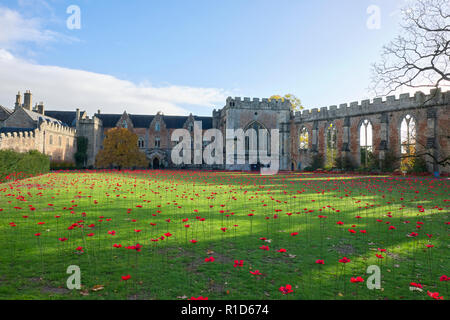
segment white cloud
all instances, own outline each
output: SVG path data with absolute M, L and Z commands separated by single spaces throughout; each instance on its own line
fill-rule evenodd
M 4 7 L 0 7 L 0 47 L 11 49 L 14 45 L 20 42 L 25 42 L 41 44 L 51 41 L 61 40 L 70 41 L 76 41 L 76 39 L 44 28 L 40 19 L 36 18 L 25 18 L 18 12 Z
M 179 105 L 193 105 L 207 107 L 224 104 L 226 97 L 226 91 L 219 89 L 169 85 L 164 87 L 155 87 L 148 84 L 136 84 L 130 81 L 122 80 L 110 75 L 53 66 L 40 65 L 18 58 L 5 49 L 0 49 L 0 100 L 0 104 L 11 107 L 14 103 L 15 94 L 20 90 L 32 90 L 34 102 L 43 101 L 47 109 L 72 110 L 79 108 L 91 114 L 100 109 L 105 113 L 121 113 L 125 110 L 130 113 L 153 114 L 160 110 L 166 114 L 188 114 L 187 110 Z

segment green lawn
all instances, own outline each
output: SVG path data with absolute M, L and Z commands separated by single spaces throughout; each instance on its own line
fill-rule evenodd
M 449 181 L 444 179 L 406 177 L 293 174 L 262 176 L 254 174 L 180 171 L 136 171 L 126 172 L 55 173 L 0 185 L 0 299 L 182 299 L 201 296 L 216 299 L 431 299 L 427 292 L 437 292 L 448 299 L 448 281 L 439 281 L 442 275 L 450 276 L 449 223 Z M 370 264 L 381 267 L 381 290 L 369 290 L 365 284 L 369 276 L 365 271 Z M 81 268 L 81 290 L 67 290 L 67 270 L 71 264 Z M 284 296 L 278 289 L 289 283 L 294 291 Z M 409 289 L 411 281 L 423 285 L 422 291 Z M 361 276 L 365 283 L 351 283 L 350 278 Z M 234 267 L 234 260 L 243 260 L 243 267 Z M 338 261 L 345 256 L 352 261 L 344 264 Z M 140 251 L 127 247 L 142 244 Z M 215 257 L 213 262 L 204 262 L 207 257 Z M 250 274 L 258 269 L 263 275 Z M 315 263 L 319 259 L 325 260 L 323 265 Z M 121 279 L 126 275 L 132 276 L 128 281 Z M 91 290 L 100 284 L 100 291 Z M 407 235 L 417 231 L 417 237 Z M 427 249 L 427 243 L 435 246 Z

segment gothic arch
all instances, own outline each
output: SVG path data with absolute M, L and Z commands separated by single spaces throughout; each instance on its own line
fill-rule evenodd
M 373 155 L 374 148 L 373 141 L 374 141 L 373 136 L 374 135 L 373 122 L 370 118 L 362 118 L 359 122 L 357 129 L 358 139 L 357 138 L 358 143 L 357 145 L 359 164 L 361 165 L 368 166 L 370 160 Z
M 417 136 L 418 138 L 417 128 L 418 124 L 417 120 L 417 116 L 413 112 L 409 113 L 406 113 L 401 116 L 397 127 L 399 140 L 399 145 L 397 150 L 399 151 L 400 155 L 412 155 L 415 153 L 417 145 Z
M 338 153 L 337 142 L 337 137 L 338 133 L 336 125 L 333 120 L 332 122 L 328 122 L 324 131 L 325 137 L 325 166 L 328 167 L 333 167 L 336 158 Z
M 301 126 L 298 131 L 298 146 L 299 150 L 305 151 L 309 149 L 310 134 L 308 128 L 305 126 Z

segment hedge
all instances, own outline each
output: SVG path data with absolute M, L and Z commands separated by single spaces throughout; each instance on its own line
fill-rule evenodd
M 0 150 L 0 183 L 2 182 L 24 178 L 49 172 L 50 168 L 50 162 L 49 157 L 35 150 L 30 151 L 25 153 L 21 153 L 10 150 Z

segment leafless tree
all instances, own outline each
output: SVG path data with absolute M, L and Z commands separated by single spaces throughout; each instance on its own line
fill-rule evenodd
M 417 0 L 402 9 L 401 34 L 383 48 L 380 62 L 373 65 L 372 89 L 377 96 L 387 95 L 402 87 L 417 88 L 429 87 L 436 88 L 450 85 L 450 2 L 446 0 Z

